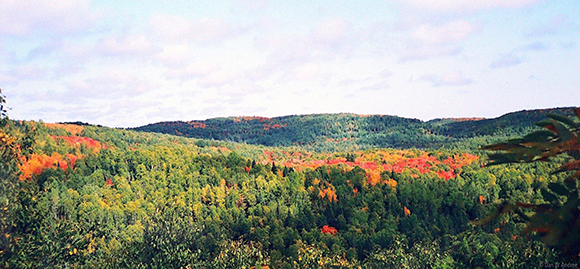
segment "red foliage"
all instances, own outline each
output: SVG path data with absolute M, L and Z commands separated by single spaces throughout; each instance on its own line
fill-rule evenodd
M 40 175 L 45 169 L 54 168 L 59 168 L 63 170 L 73 167 L 77 159 L 81 157 L 72 154 L 68 154 L 64 156 L 56 152 L 49 156 L 47 155 L 42 155 L 34 153 L 30 155 L 30 157 L 22 163 L 19 167 L 21 171 L 20 180 L 26 180 L 30 179 L 35 175 Z
M 71 136 L 53 136 L 55 135 L 49 137 L 53 138 L 55 141 L 63 141 L 74 147 L 79 147 L 84 144 L 87 147 L 94 150 L 92 151 L 95 153 L 99 152 L 100 149 L 105 148 L 107 147 L 100 142 L 93 139 L 87 137 Z
M 322 227 L 321 232 L 327 234 L 336 235 L 338 232 L 336 228 L 326 225 Z
M 198 128 L 202 128 L 202 129 L 206 128 L 206 124 L 204 123 L 199 122 L 195 121 L 190 121 L 186 123 L 192 126 L 192 127 L 197 129 Z
M 280 128 L 285 127 L 285 125 L 283 126 L 279 124 L 272 124 L 274 125 L 266 124 L 264 122 L 263 126 L 263 130 L 266 130 L 267 131 L 271 129 L 282 129 Z
M 106 181 L 105 185 L 108 186 L 113 186 L 112 179 L 110 178 L 109 177 Z

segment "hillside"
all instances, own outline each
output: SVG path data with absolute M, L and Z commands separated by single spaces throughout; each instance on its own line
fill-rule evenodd
M 487 217 L 503 202 L 546 203 L 545 189 L 550 183 L 563 182 L 567 175 L 551 173 L 559 161 L 528 164 L 486 167 L 481 155 L 456 149 L 408 149 L 378 148 L 359 150 L 320 152 L 297 146 L 275 147 L 94 126 L 85 124 L 56 124 L 2 119 L 0 137 L 0 235 L 0 266 L 12 268 L 249 268 L 253 266 L 269 268 L 434 268 L 433 263 L 442 268 L 530 268 L 542 263 L 562 262 L 561 253 L 521 234 L 525 225 L 514 214 L 479 226 L 473 222 Z M 294 124 L 294 129 L 317 123 L 319 127 L 308 129 L 338 130 L 361 138 L 372 122 L 382 120 L 384 128 L 405 135 L 428 125 L 438 126 L 440 133 L 461 124 L 476 124 L 480 130 L 502 125 L 496 122 L 514 122 L 541 111 L 511 113 L 492 122 L 446 119 L 429 122 L 385 116 L 327 115 L 293 116 L 272 119 L 254 118 L 229 118 L 190 123 L 195 129 L 212 130 L 212 121 L 219 121 L 225 126 L 237 126 L 236 132 L 245 133 L 241 126 L 254 126 L 253 131 L 281 131 Z M 331 131 L 310 134 L 316 139 L 333 136 Z
M 188 137 L 229 141 L 270 146 L 301 146 L 318 151 L 351 150 L 364 149 L 376 147 L 409 148 L 434 148 L 451 147 L 466 148 L 465 143 L 474 148 L 483 144 L 470 145 L 469 139 L 494 136 L 496 140 L 511 136 L 521 135 L 533 128 L 533 123 L 542 119 L 546 113 L 554 113 L 572 116 L 572 108 L 550 109 L 522 111 L 510 113 L 497 118 L 468 120 L 464 119 L 438 119 L 425 122 L 421 120 L 384 115 L 330 114 L 323 114 L 288 116 L 272 118 L 258 117 L 240 117 L 216 118 L 200 121 L 186 121 L 160 122 L 133 129 L 139 131 L 164 133 Z M 482 144 L 491 142 L 486 140 Z

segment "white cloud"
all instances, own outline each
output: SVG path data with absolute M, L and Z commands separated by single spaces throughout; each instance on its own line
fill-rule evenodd
M 522 48 L 522 50 L 527 51 L 542 51 L 547 50 L 550 48 L 542 42 L 540 42 L 538 41 L 527 45 Z
M 558 14 L 550 19 L 549 21 L 535 26 L 532 30 L 525 34 L 525 36 L 530 37 L 539 38 L 537 37 L 542 37 L 550 35 L 554 35 L 560 32 L 564 28 L 568 25 L 569 18 L 563 14 Z
M 512 53 L 508 53 L 510 54 L 506 54 L 502 55 L 500 59 L 494 61 L 490 64 L 490 68 L 494 69 L 499 68 L 501 68 L 513 66 L 523 63 L 523 59 L 517 56 Z
M 253 12 L 257 12 L 262 11 L 268 7 L 269 7 L 269 0 L 233 0 L 236 2 L 246 9 Z
M 224 40 L 233 38 L 239 35 L 244 30 L 240 27 L 236 27 L 229 23 L 219 18 L 211 18 L 207 17 L 199 19 L 188 19 L 177 15 L 157 14 L 151 17 L 149 21 L 149 27 L 160 42 L 186 43 L 193 42 L 198 42 L 202 44 L 215 44 L 223 42 Z
M 368 86 L 365 86 L 360 88 L 361 91 L 377 91 L 386 89 L 390 88 L 390 87 L 389 83 L 385 80 L 383 80 Z
M 71 98 L 76 100 L 89 99 L 107 99 L 111 100 L 130 97 L 133 98 L 144 93 L 157 89 L 160 86 L 148 80 L 125 72 L 112 71 L 103 75 L 82 80 L 75 80 L 67 83 L 66 88 L 69 90 L 61 97 L 67 100 Z
M 233 82 L 239 78 L 239 74 L 225 70 L 221 69 L 221 70 L 214 72 L 209 73 L 208 75 L 198 80 L 198 85 L 204 88 L 216 87 L 220 87 L 229 84 Z
M 462 72 L 451 71 L 445 73 L 442 75 L 429 74 L 421 76 L 420 78 L 416 79 L 411 78 L 411 82 L 418 81 L 416 80 L 422 81 L 431 82 L 433 87 L 448 86 L 461 86 L 473 84 L 473 80 L 464 76 Z
M 381 70 L 380 77 L 384 79 L 389 77 L 393 76 L 393 72 L 387 69 L 384 69 L 382 72 Z
M 33 34 L 71 34 L 82 30 L 93 24 L 94 20 L 100 16 L 99 12 L 92 9 L 90 0 L 64 0 L 54 1 L 32 0 L 23 1 L 19 0 L 6 0 L 0 2 L 0 34 L 4 34 L 16 36 L 27 36 Z
M 155 47 L 151 41 L 144 36 L 140 35 L 126 35 L 124 36 L 109 36 L 103 39 L 99 40 L 95 46 L 95 51 L 99 54 L 103 56 L 126 57 L 144 56 L 146 57 L 151 55 L 155 52 L 161 50 Z
M 5 85 L 18 85 L 21 81 L 25 81 L 38 80 L 46 78 L 49 74 L 47 70 L 36 65 L 30 64 L 26 65 L 20 65 L 14 66 L 5 72 L 0 72 L 0 81 Z
M 435 57 L 443 57 L 456 55 L 463 49 L 457 45 L 467 39 L 477 31 L 477 27 L 471 23 L 463 20 L 456 20 L 443 25 L 423 24 L 418 26 L 413 32 L 410 39 L 407 41 L 406 48 L 403 50 L 399 60 L 403 62 L 411 60 L 423 60 Z
M 163 46 L 162 52 L 156 55 L 156 59 L 165 65 L 171 67 L 182 67 L 186 62 L 189 56 L 191 50 L 189 46 L 185 44 L 181 44 L 177 45 L 169 45 Z
M 472 23 L 462 20 L 456 20 L 458 21 L 453 21 L 445 25 L 440 25 L 424 24 L 420 26 L 416 29 L 412 35 L 414 40 L 416 40 L 425 44 L 444 44 L 461 41 L 467 38 L 476 31 L 476 27 Z
M 337 45 L 345 41 L 344 39 L 346 35 L 348 29 L 348 25 L 346 21 L 339 19 L 333 19 L 321 22 L 312 29 L 310 39 L 315 43 L 320 43 L 332 46 L 333 45 Z
M 463 0 L 398 0 L 411 7 L 426 10 L 444 12 L 453 11 L 468 12 L 481 10 L 495 8 L 518 8 L 527 7 L 542 1 L 543 0 L 473 0 L 469 1 Z
M 417 47 L 407 47 L 402 53 L 399 59 L 400 62 L 403 62 L 417 60 L 424 60 L 432 58 L 444 57 L 453 56 L 459 54 L 462 50 L 462 48 L 449 46 L 419 46 Z

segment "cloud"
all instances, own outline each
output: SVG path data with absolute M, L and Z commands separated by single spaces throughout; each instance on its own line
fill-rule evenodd
M 394 75 L 395 74 L 391 71 L 387 69 L 384 69 L 382 72 L 381 70 L 380 77 L 384 79 L 390 77 Z
M 312 43 L 317 44 L 323 44 L 329 46 L 339 46 L 344 43 L 347 32 L 349 27 L 347 22 L 341 19 L 333 19 L 325 21 L 318 24 L 311 30 L 310 35 L 310 39 Z
M 441 75 L 428 74 L 416 79 L 411 78 L 410 81 L 413 82 L 418 80 L 421 81 L 431 82 L 433 87 L 448 86 L 461 86 L 473 84 L 473 80 L 464 76 L 461 72 L 448 72 Z
M 399 59 L 402 62 L 414 60 L 423 60 L 435 57 L 445 57 L 459 54 L 463 49 L 457 46 L 458 43 L 468 38 L 477 31 L 477 27 L 471 23 L 463 20 L 456 20 L 443 25 L 421 24 L 413 32 L 410 39 L 406 43 L 406 47 L 403 51 Z
M 234 38 L 243 32 L 242 27 L 236 27 L 222 19 L 216 18 L 187 19 L 177 15 L 159 14 L 155 14 L 149 20 L 149 27 L 157 39 L 163 42 L 178 43 L 184 43 L 197 42 L 203 44 L 215 44 L 223 42 L 224 40 Z
M 414 40 L 418 41 L 425 44 L 446 44 L 463 40 L 468 37 L 476 31 L 476 27 L 471 23 L 464 20 L 456 20 L 458 21 L 453 21 L 445 25 L 440 25 L 424 24 L 420 26 L 416 29 L 412 35 Z
M 204 88 L 219 87 L 229 84 L 233 82 L 239 78 L 239 74 L 238 74 L 234 72 L 230 72 L 223 70 L 219 70 L 221 71 L 213 72 L 209 73 L 208 75 L 198 80 L 198 85 Z
M 543 37 L 549 35 L 554 35 L 560 32 L 564 28 L 568 25 L 569 20 L 567 16 L 563 14 L 558 14 L 550 19 L 548 22 L 536 26 L 531 30 L 523 36 L 536 38 L 539 37 Z
M 25 81 L 38 80 L 46 78 L 49 74 L 47 70 L 36 65 L 29 64 L 31 65 L 22 65 L 14 66 L 5 72 L 0 72 L 0 81 L 4 85 L 18 85 L 21 81 Z
M 270 2 L 268 1 L 270 0 L 233 0 L 247 10 L 253 12 L 257 12 L 262 11 L 269 7 Z
M 120 99 L 129 97 L 133 98 L 144 93 L 157 89 L 160 86 L 145 79 L 142 79 L 128 73 L 116 72 L 112 71 L 104 75 L 83 80 L 76 80 L 69 82 L 65 85 L 68 90 L 61 98 L 68 100 L 72 99 L 77 100 L 88 100 L 93 99 L 102 100 L 106 99 L 111 100 Z
M 321 21 L 315 24 L 305 32 L 299 33 L 282 33 L 277 29 L 272 27 L 284 24 L 275 20 L 263 20 L 255 27 L 258 29 L 268 29 L 259 31 L 257 36 L 254 39 L 254 49 L 263 53 L 266 57 L 265 61 L 262 65 L 251 70 L 249 75 L 253 78 L 260 79 L 265 78 L 277 73 L 282 73 L 282 77 L 286 80 L 291 79 L 302 79 L 305 77 L 313 78 L 312 74 L 320 73 L 318 67 L 321 63 L 334 60 L 340 57 L 346 58 L 350 57 L 357 48 L 359 41 L 358 37 L 355 35 L 350 23 L 340 18 L 335 18 Z
M 99 56 L 115 57 L 119 57 L 123 58 L 139 56 L 149 56 L 156 52 L 159 52 L 161 49 L 153 45 L 151 41 L 144 36 L 140 35 L 123 35 L 119 36 L 109 36 L 99 40 L 95 46 L 95 51 Z
M 28 36 L 34 34 L 70 34 L 77 33 L 93 25 L 95 19 L 101 16 L 100 11 L 96 11 L 91 8 L 91 1 L 87 0 L 64 0 L 54 1 L 32 0 L 23 1 L 15 0 L 9 0 L 7 1 L 0 1 L 0 35 L 23 36 Z
M 418 47 L 412 47 L 405 49 L 399 59 L 400 62 L 412 61 L 417 60 L 424 60 L 432 58 L 445 57 L 457 55 L 463 50 L 462 48 L 445 46 L 434 47 L 424 46 Z
M 245 79 L 238 79 L 230 83 L 224 85 L 218 88 L 218 94 L 222 95 L 226 95 L 231 97 L 230 103 L 239 103 L 246 95 L 265 91 L 263 87 L 249 80 Z
M 514 55 L 513 53 L 509 53 L 509 54 L 502 55 L 500 59 L 494 61 L 490 64 L 490 68 L 494 69 L 499 68 L 503 68 L 518 65 L 522 63 L 523 59 L 519 57 Z
M 527 45 L 522 48 L 525 51 L 540 51 L 547 50 L 550 48 L 542 42 L 540 42 L 538 41 Z
M 413 8 L 439 12 L 470 12 L 488 9 L 499 8 L 525 8 L 543 1 L 539 0 L 475 0 L 471 1 L 459 0 L 398 0 L 409 7 Z
M 377 91 L 386 89 L 391 87 L 390 86 L 389 83 L 385 80 L 383 80 L 371 85 L 363 87 L 360 88 L 361 91 Z
M 219 66 L 213 63 L 205 61 L 195 61 L 195 60 L 183 67 L 177 65 L 175 68 L 171 68 L 163 75 L 168 79 L 177 79 L 183 82 L 193 79 L 206 77 L 213 73 L 217 72 L 221 69 Z M 213 84 L 210 80 L 214 78 L 210 78 L 204 82 L 209 87 Z
M 156 60 L 157 60 L 166 66 L 171 67 L 177 68 L 181 68 L 185 65 L 188 60 L 191 49 L 187 44 L 179 44 L 177 45 L 167 45 L 163 47 L 161 52 L 155 56 Z

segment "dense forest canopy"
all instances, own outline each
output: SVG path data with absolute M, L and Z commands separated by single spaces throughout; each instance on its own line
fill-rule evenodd
M 552 183 L 564 182 L 566 175 L 550 173 L 566 160 L 558 157 L 554 161 L 486 167 L 484 153 L 475 149 L 491 141 L 516 136 L 533 127 L 527 123 L 535 120 L 545 111 L 516 112 L 493 120 L 464 121 L 438 120 L 429 122 L 386 116 L 362 117 L 350 114 L 295 116 L 276 118 L 224 118 L 197 122 L 156 124 L 139 130 L 167 132 L 171 135 L 78 124 L 59 124 L 3 119 L 0 131 L 0 177 L 0 265 L 9 268 L 67 267 L 154 268 L 377 268 L 527 268 L 565 261 L 560 252 L 533 238 L 537 232 L 521 234 L 526 224 L 517 214 L 507 213 L 480 225 L 474 223 L 492 214 L 500 203 L 517 201 L 533 204 L 546 202 L 542 190 Z M 572 112 L 568 109 L 557 109 L 565 116 Z M 199 135 L 209 139 L 192 138 Z
M 161 122 L 135 128 L 133 130 L 164 133 L 188 137 L 229 141 L 270 146 L 299 146 L 318 151 L 348 151 L 373 148 L 417 148 L 421 149 L 436 148 L 475 149 L 473 142 L 480 146 L 507 138 L 525 134 L 533 128 L 533 124 L 543 119 L 546 113 L 554 113 L 570 116 L 574 114 L 572 108 L 549 109 L 521 111 L 507 114 L 494 119 L 473 118 L 437 119 L 425 122 L 421 120 L 384 115 L 328 114 L 298 115 L 272 118 L 258 117 L 240 117 L 216 118 L 200 121 L 187 121 Z

